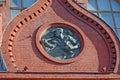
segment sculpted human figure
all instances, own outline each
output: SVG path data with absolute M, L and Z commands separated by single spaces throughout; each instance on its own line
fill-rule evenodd
M 77 56 L 77 54 L 80 50 L 80 43 L 78 39 L 77 40 L 77 36 L 75 36 L 71 30 L 60 28 L 52 28 L 48 30 L 47 29 L 47 33 L 46 31 L 41 40 L 41 41 L 44 48 L 50 55 L 58 59 L 67 59 Z

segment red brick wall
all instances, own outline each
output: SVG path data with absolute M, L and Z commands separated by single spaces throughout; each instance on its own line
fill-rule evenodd
M 88 0 L 74 0 L 77 4 L 85 8 L 86 10 L 87 8 L 87 6 Z
M 10 19 L 10 0 L 5 0 L 5 3 L 2 5 L 0 5 L 0 43 L 2 41 L 2 37 L 1 37 L 3 34 L 3 32 L 7 24 L 9 23 Z
M 120 4 L 120 0 L 116 0 L 119 4 Z
M 5 3 L 1 8 L 2 13 L 3 17 L 2 16 L 3 20 L 3 31 L 4 29 L 9 22 L 10 20 L 10 0 L 5 0 Z
M 38 0 L 38 2 L 32 7 L 27 10 L 24 11 L 14 19 L 12 21 L 7 27 L 3 36 L 2 49 L 3 54 L 6 64 L 8 68 L 9 72 L 18 72 L 16 71 L 23 72 L 28 72 L 26 73 L 33 72 L 28 75 L 26 74 L 27 77 L 38 77 L 34 73 L 38 72 L 39 76 L 46 77 L 50 77 L 43 74 L 46 73 L 54 73 L 50 75 L 57 76 L 59 77 L 57 78 L 64 78 L 65 76 L 69 76 L 74 78 L 78 77 L 78 78 L 82 77 L 84 75 L 78 76 L 82 73 L 85 73 L 90 77 L 88 74 L 97 73 L 93 74 L 93 78 L 97 78 L 96 77 L 96 74 L 102 73 L 116 73 L 111 77 L 117 76 L 118 78 L 117 70 L 118 72 L 119 62 L 119 58 L 120 48 L 119 43 L 116 37 L 114 32 L 103 22 L 101 20 L 94 16 L 90 13 L 82 8 L 81 8 L 69 0 Z M 64 64 L 52 61 L 49 59 L 45 57 L 47 56 L 42 54 L 42 52 L 44 52 L 42 48 L 40 49 L 35 45 L 37 45 L 36 40 L 36 32 L 37 34 L 39 28 L 42 28 L 43 31 L 53 23 L 59 24 L 58 23 L 70 25 L 70 27 L 69 28 L 73 30 L 77 35 L 81 35 L 81 38 L 83 42 L 83 50 L 75 61 L 71 63 Z M 26 76 L 22 74 L 20 76 L 24 78 Z M 16 77 L 18 75 L 11 74 L 9 75 L 15 75 L 12 77 Z M 60 75 L 56 74 L 58 73 L 62 73 Z M 108 78 L 109 74 L 107 74 L 108 76 L 105 76 Z M 40 36 L 43 33 L 41 32 Z M 69 73 L 67 74 L 64 73 Z
M 1 42 L 2 38 L 2 28 L 3 26 L 2 21 L 3 23 L 2 18 L 2 13 L 0 13 L 0 46 L 1 44 L 2 40 Z

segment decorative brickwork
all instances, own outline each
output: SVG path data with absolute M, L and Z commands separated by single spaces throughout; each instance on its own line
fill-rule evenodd
M 104 77 L 110 78 L 108 73 L 112 73 L 110 74 L 116 73 L 113 75 L 111 75 L 115 78 L 119 78 L 117 72 L 119 72 L 119 58 L 120 50 L 119 41 L 116 36 L 114 32 L 112 30 L 106 23 L 83 8 L 77 5 L 73 1 L 69 0 L 38 0 L 32 7 L 24 11 L 11 21 L 7 27 L 3 36 L 3 40 L 2 45 L 3 56 L 5 60 L 7 68 L 8 68 L 9 72 L 16 72 L 9 75 L 14 74 L 19 72 L 20 75 L 24 78 L 24 76 L 20 74 L 24 73 L 28 76 L 31 75 L 30 78 L 32 79 L 33 74 L 37 74 L 41 76 L 43 78 L 52 78 L 50 77 L 57 78 L 53 76 L 56 75 L 58 80 L 59 78 L 64 79 L 62 78 L 68 79 L 68 78 L 64 76 L 70 76 L 72 80 L 73 79 L 76 78 L 80 79 L 84 73 L 88 75 L 83 75 L 83 77 L 92 75 L 92 79 L 93 79 L 97 77 L 102 78 L 100 74 L 104 73 L 108 74 Z M 51 24 L 60 25 L 67 25 L 66 29 L 67 28 L 71 29 L 78 37 L 81 41 L 83 47 L 80 53 L 76 58 L 65 60 L 65 61 L 53 59 L 53 57 L 48 56 L 47 58 L 46 55 L 47 51 L 43 50 L 43 45 L 37 45 L 41 43 L 39 41 L 40 37 L 39 36 L 43 34 L 48 29 L 49 29 Z M 98 76 L 95 75 L 98 74 Z M 97 74 L 92 74 L 95 73 Z
M 115 46 L 113 41 L 110 36 L 104 28 L 97 22 L 88 17 L 87 16 L 87 15 L 82 13 L 82 12 L 80 12 L 76 9 L 72 6 L 74 5 L 69 4 L 71 3 L 66 0 L 64 0 L 63 3 L 60 3 L 67 8 L 65 9 L 69 9 L 67 10 L 71 11 L 71 15 L 73 13 L 74 16 L 75 14 L 75 17 L 81 20 L 85 21 L 85 23 L 89 25 L 93 28 L 100 33 L 101 37 L 102 35 L 104 40 L 105 39 L 107 45 L 110 51 L 109 51 L 111 60 L 110 63 L 108 70 L 108 71 L 112 72 L 110 71 L 114 71 L 116 63 L 117 58 L 116 54 L 117 56 Z M 82 9 L 80 10 L 82 11 Z
M 43 4 L 45 5 L 42 5 L 40 9 L 36 10 L 37 11 L 32 13 L 34 14 L 31 14 L 26 17 L 16 25 L 16 26 L 11 33 L 11 35 L 9 39 L 9 40 L 8 44 L 9 42 L 8 47 L 9 56 L 13 65 L 16 70 L 18 70 L 18 68 L 16 64 L 15 65 L 15 60 L 12 52 L 13 48 L 14 39 L 17 33 L 19 33 L 20 30 L 23 25 L 28 22 L 35 17 L 37 17 L 37 15 L 38 15 L 44 11 L 46 7 L 50 4 L 50 0 L 48 0 Z

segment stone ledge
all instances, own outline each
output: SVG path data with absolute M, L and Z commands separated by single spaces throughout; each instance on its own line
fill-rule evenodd
M 50 72 L 52 73 L 48 73 L 36 72 L 38 73 L 34 72 L 15 72 L 11 73 L 7 72 L 9 73 L 0 73 L 0 80 L 2 79 L 3 80 L 9 80 L 7 79 L 12 80 L 38 80 L 42 79 L 43 80 L 48 80 L 46 79 L 51 80 L 49 79 L 54 80 L 64 80 L 62 79 L 67 80 L 84 80 L 82 79 L 87 80 L 97 80 L 95 79 L 104 80 L 120 80 L 120 75 L 118 74 L 113 74 L 101 73 L 103 74 L 97 73 L 72 73 L 74 74 L 70 73 L 58 73 L 60 72 L 56 73 L 54 73 Z

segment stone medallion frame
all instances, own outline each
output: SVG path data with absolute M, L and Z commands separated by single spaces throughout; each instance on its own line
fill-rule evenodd
M 35 42 L 36 40 L 36 45 L 40 53 L 48 59 L 55 62 L 60 63 L 70 63 L 75 61 L 81 58 L 79 57 L 81 56 L 84 45 L 83 39 L 80 33 L 80 31 L 78 27 L 71 24 L 57 23 L 47 23 L 45 24 L 40 27 L 39 28 L 36 34 L 36 38 Z M 76 36 L 77 36 L 81 43 L 81 48 L 78 54 L 78 55 L 73 58 L 63 60 L 57 59 L 56 59 L 47 53 L 43 47 L 39 40 L 41 40 L 41 38 L 47 29 L 48 31 L 49 28 L 53 28 L 57 26 L 61 27 L 59 28 L 64 28 L 69 29 L 73 31 L 73 34 L 74 32 Z

